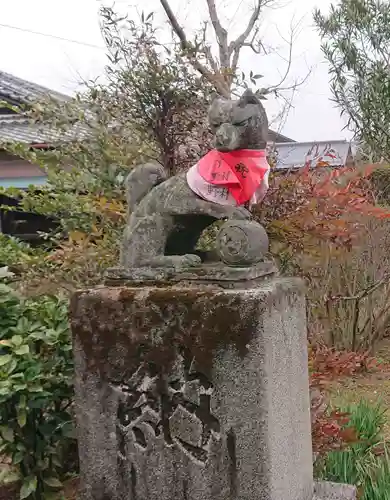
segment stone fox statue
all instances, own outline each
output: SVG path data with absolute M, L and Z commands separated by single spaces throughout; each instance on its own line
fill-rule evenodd
M 156 163 L 141 165 L 133 169 L 126 179 L 128 210 L 128 220 L 122 243 L 120 264 L 122 268 L 161 267 L 184 268 L 201 264 L 201 257 L 195 253 L 196 244 L 203 230 L 218 219 L 249 220 L 252 214 L 242 206 L 254 197 L 260 182 L 256 166 L 259 160 L 250 156 L 261 156 L 266 164 L 265 154 L 268 132 L 268 120 L 264 109 L 259 99 L 251 91 L 247 91 L 237 100 L 228 100 L 216 97 L 211 104 L 209 112 L 209 122 L 215 137 L 215 149 L 207 155 L 187 173 L 179 174 L 168 179 L 162 166 Z M 251 176 L 249 167 L 252 163 L 255 174 Z M 203 183 L 200 188 L 196 181 L 200 179 Z

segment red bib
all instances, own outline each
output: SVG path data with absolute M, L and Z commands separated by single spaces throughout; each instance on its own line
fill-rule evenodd
M 198 163 L 197 169 L 202 178 L 207 182 L 213 185 L 224 187 L 229 191 L 236 201 L 238 205 L 242 205 L 249 201 L 261 184 L 264 177 L 270 167 L 266 159 L 266 150 L 253 150 L 243 149 L 225 153 L 214 149 L 204 156 Z

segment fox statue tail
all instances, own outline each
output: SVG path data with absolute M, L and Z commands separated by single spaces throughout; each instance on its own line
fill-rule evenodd
M 163 167 L 157 163 L 149 163 L 137 166 L 131 170 L 126 179 L 126 186 L 128 210 L 129 214 L 132 212 L 139 203 L 151 190 L 153 188 L 167 179 L 167 175 Z

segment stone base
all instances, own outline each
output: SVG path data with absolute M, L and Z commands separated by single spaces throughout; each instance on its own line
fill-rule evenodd
M 108 286 L 121 286 L 125 285 L 134 286 L 152 285 L 161 286 L 169 286 L 169 283 L 174 284 L 180 283 L 215 284 L 223 288 L 251 288 L 260 282 L 277 274 L 277 269 L 272 261 L 265 261 L 249 267 L 240 267 L 228 266 L 222 263 L 209 263 L 198 266 L 180 270 L 168 267 L 160 268 L 137 268 L 127 269 L 118 267 L 107 269 L 105 276 L 105 284 Z
M 268 279 L 250 289 L 226 289 L 210 286 L 179 285 L 166 287 L 105 287 L 79 292 L 72 299 L 71 312 L 75 365 L 76 412 L 81 475 L 81 500 L 313 500 L 313 482 L 308 375 L 305 299 L 304 289 L 299 279 Z
M 313 500 L 356 500 L 357 496 L 357 492 L 354 486 L 333 483 L 325 482 L 317 482 L 314 489 L 315 492 Z

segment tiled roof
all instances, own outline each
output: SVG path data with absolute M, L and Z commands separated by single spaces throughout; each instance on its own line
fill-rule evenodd
M 0 142 L 20 142 L 29 144 L 48 143 L 52 137 L 53 133 L 48 130 L 44 131 L 40 130 L 36 127 L 31 126 L 28 119 L 20 115 L 8 115 L 0 115 Z
M 59 100 L 66 100 L 70 97 L 37 84 L 32 83 L 10 74 L 2 71 L 0 71 L 0 100 L 10 101 L 14 104 L 28 104 L 34 101 L 41 99 L 47 95 Z
M 19 142 L 27 144 L 43 144 L 54 145 L 64 141 L 74 140 L 77 138 L 84 138 L 87 134 L 87 130 L 81 126 L 75 125 L 71 131 L 65 133 L 40 125 L 33 125 L 27 118 L 22 115 L 11 114 L 9 115 L 0 115 L 0 143 L 15 142 Z
M 35 126 L 24 116 L 19 114 L 0 114 L 0 142 L 20 142 L 28 144 L 53 144 L 64 138 L 56 131 L 51 130 L 47 127 Z M 54 91 L 42 86 L 22 79 L 2 71 L 0 71 L 0 101 L 5 101 L 12 105 L 27 105 L 35 101 L 48 97 L 63 101 L 70 99 L 70 97 Z

